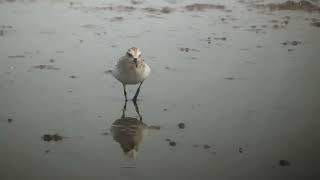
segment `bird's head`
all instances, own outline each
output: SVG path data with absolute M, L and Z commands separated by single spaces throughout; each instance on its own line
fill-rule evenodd
M 137 68 L 138 66 L 138 61 L 141 60 L 142 60 L 141 57 L 141 53 L 140 49 L 139 49 L 135 47 L 130 47 L 132 48 L 128 49 L 127 54 L 127 56 L 131 57 L 134 62 L 136 66 Z

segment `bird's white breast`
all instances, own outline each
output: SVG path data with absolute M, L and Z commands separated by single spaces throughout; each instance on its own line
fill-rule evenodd
M 130 61 L 124 57 L 120 59 L 117 64 L 112 71 L 112 75 L 118 80 L 124 84 L 135 84 L 139 83 L 144 80 L 148 77 L 151 71 L 150 67 L 145 63 L 143 62 L 136 68 L 134 64 Z

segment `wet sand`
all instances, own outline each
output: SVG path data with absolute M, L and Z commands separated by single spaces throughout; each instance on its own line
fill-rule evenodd
M 320 149 L 319 115 L 320 99 L 319 56 L 320 39 L 319 32 L 320 14 L 317 9 L 306 5 L 309 10 L 299 9 L 298 5 L 290 3 L 293 8 L 283 10 L 284 4 L 276 5 L 274 1 L 218 1 L 165 0 L 152 2 L 145 0 L 119 1 L 11 0 L 0 0 L 0 175 L 0 180 L 115 179 L 262 179 L 320 179 L 319 153 Z M 131 46 L 139 46 L 146 61 L 152 67 L 152 73 L 142 86 L 138 108 L 141 119 L 132 101 L 128 103 L 123 117 L 124 100 L 121 84 L 112 77 L 109 71 L 118 58 Z M 131 86 L 128 92 L 131 98 L 134 94 L 136 86 Z M 319 6 L 319 1 L 312 1 L 315 5 Z M 130 151 L 130 156 L 125 154 Z

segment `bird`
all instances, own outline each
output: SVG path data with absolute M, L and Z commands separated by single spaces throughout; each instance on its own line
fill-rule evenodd
M 125 55 L 120 58 L 119 59 L 114 67 L 111 71 L 111 72 L 115 79 L 122 83 L 123 87 L 123 92 L 125 97 L 125 101 L 129 100 L 127 98 L 126 85 L 132 85 L 139 84 L 139 85 L 134 96 L 132 100 L 136 102 L 138 96 L 140 91 L 141 86 L 144 81 L 149 75 L 151 71 L 151 69 L 148 64 L 147 65 L 142 57 L 141 50 L 136 47 L 132 47 L 127 50 L 127 51 Z

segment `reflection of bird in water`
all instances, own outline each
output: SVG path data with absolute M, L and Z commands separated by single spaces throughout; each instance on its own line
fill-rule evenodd
M 125 56 L 121 57 L 112 71 L 112 75 L 123 84 L 124 94 L 126 102 L 127 100 L 126 84 L 136 84 L 140 83 L 140 84 L 134 96 L 133 101 L 136 102 L 138 96 L 140 91 L 140 88 L 143 82 L 149 75 L 151 71 L 150 67 L 145 63 L 143 58 L 141 56 L 141 52 L 138 48 L 134 47 L 128 49 Z
M 134 103 L 136 111 L 139 116 L 139 121 L 137 118 L 129 117 L 125 117 L 126 106 L 127 102 L 125 102 L 125 104 L 123 108 L 122 115 L 120 119 L 115 120 L 111 127 L 111 132 L 115 141 L 117 141 L 120 145 L 123 151 L 128 158 L 132 159 L 136 158 L 139 148 L 140 143 L 142 142 L 143 136 L 148 127 L 147 126 L 147 125 L 142 122 L 142 117 L 140 114 L 139 109 L 136 103 Z

